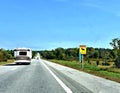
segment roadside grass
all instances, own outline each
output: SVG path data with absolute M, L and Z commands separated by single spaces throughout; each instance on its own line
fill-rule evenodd
M 0 62 L 0 66 L 1 65 L 9 64 L 14 62 L 14 60 L 10 59 L 12 60 L 8 60 L 5 62 Z
M 94 75 L 102 77 L 106 79 L 112 80 L 120 83 L 120 69 L 116 68 L 112 68 L 108 67 L 106 69 L 103 65 L 103 67 L 100 67 L 95 64 L 88 64 L 86 61 L 84 64 L 84 68 L 81 68 L 81 63 L 77 61 L 71 61 L 57 60 L 49 60 L 49 61 L 59 64 L 70 67 L 75 69 L 89 73 Z

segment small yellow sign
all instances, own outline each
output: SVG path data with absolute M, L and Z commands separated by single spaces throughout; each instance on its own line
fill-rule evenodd
M 79 53 L 80 52 L 82 54 L 86 54 L 86 45 L 80 45 Z

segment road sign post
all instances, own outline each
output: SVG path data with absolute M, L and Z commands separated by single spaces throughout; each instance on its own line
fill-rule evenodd
M 82 62 L 81 66 L 82 64 L 82 70 L 84 67 L 84 57 L 82 53 Z
M 80 52 L 79 55 L 79 61 L 81 65 L 81 68 L 83 68 L 83 56 Z
M 83 70 L 84 66 L 84 58 L 83 58 L 86 53 L 86 45 L 80 45 L 79 52 L 79 60 L 81 63 L 81 67 Z
M 79 53 L 79 61 L 82 62 L 82 55 L 83 54 Z

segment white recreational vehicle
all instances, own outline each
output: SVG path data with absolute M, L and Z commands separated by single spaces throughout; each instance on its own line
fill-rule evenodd
M 15 48 L 14 51 L 14 55 L 15 63 L 17 64 L 21 63 L 30 64 L 31 62 L 32 56 L 32 52 L 30 48 Z

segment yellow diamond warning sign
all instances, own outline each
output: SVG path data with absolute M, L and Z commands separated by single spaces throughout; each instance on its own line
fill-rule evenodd
M 80 45 L 79 53 L 80 52 L 82 54 L 86 54 L 86 45 Z

